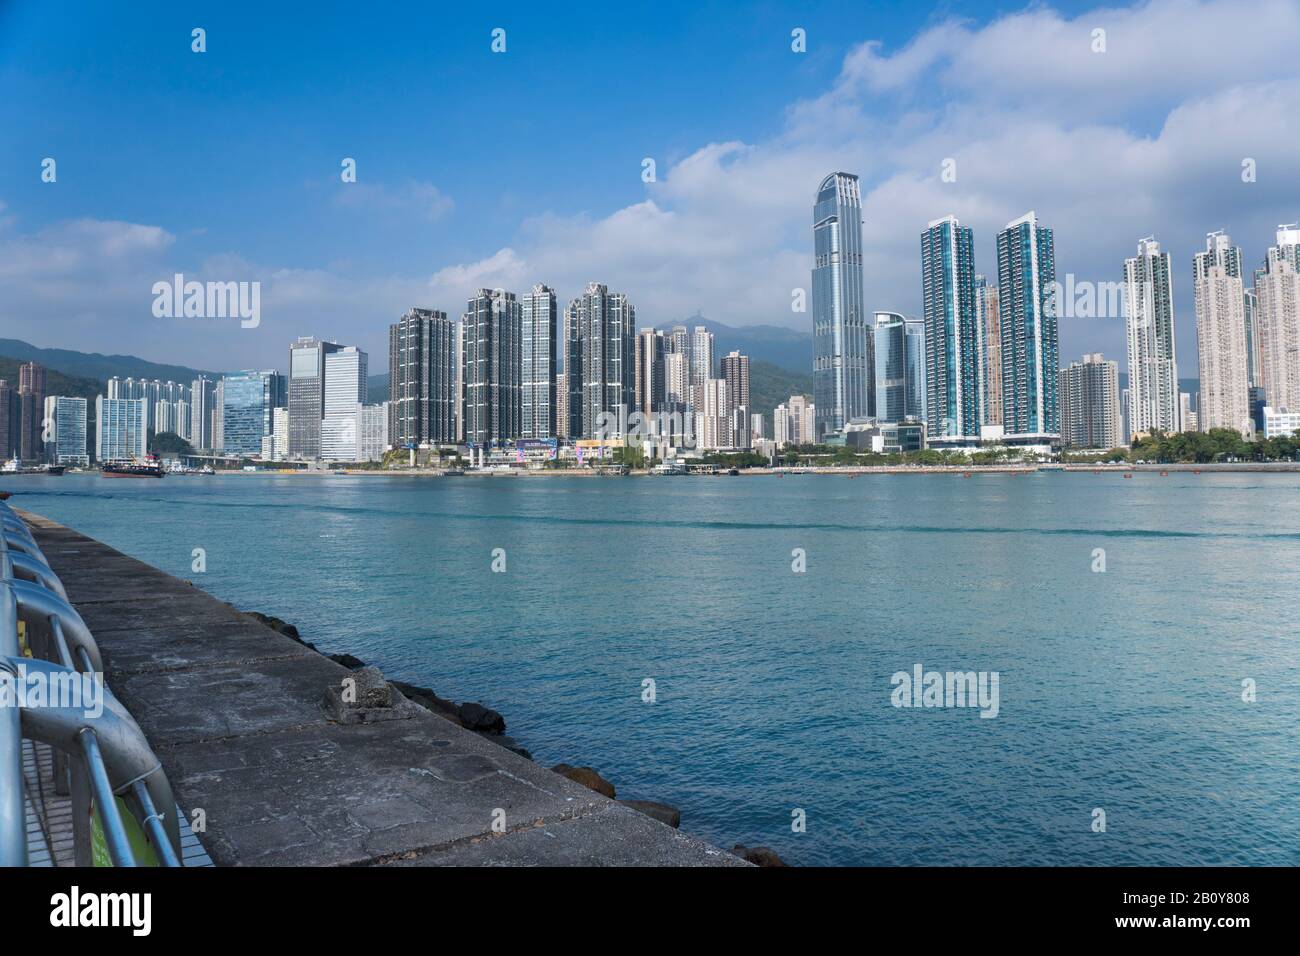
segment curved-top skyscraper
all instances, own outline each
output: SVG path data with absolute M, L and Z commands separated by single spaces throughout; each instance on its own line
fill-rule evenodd
M 814 393 L 817 437 L 842 428 L 849 420 L 874 415 L 874 367 L 871 338 L 863 302 L 863 282 L 859 177 L 838 171 L 824 178 L 818 190 L 813 219 L 815 261 L 812 273 L 812 302 L 814 329 Z

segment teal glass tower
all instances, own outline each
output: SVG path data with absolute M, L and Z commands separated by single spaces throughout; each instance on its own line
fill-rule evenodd
M 926 349 L 927 437 L 931 443 L 967 444 L 978 443 L 983 416 L 983 393 L 982 344 L 975 299 L 973 241 L 972 229 L 960 225 L 956 217 L 948 216 L 930 223 L 921 238 L 924 332 Z
M 1058 355 L 1058 335 L 1055 296 L 1056 281 L 1053 230 L 1039 225 L 1032 211 L 1009 224 L 997 237 L 1000 309 L 1002 329 L 1003 410 L 1004 435 L 1008 438 L 1040 439 L 1045 442 L 1059 440 Z

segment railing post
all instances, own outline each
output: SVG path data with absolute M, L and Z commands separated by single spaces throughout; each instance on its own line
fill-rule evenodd
M 173 852 L 159 846 L 154 849 L 162 863 L 180 859 L 180 831 L 174 794 L 157 758 L 135 720 L 107 688 L 103 688 L 102 711 L 92 716 L 78 706 L 46 706 L 22 709 L 22 729 L 27 737 L 71 752 L 74 764 L 84 771 L 74 775 L 74 795 L 78 793 L 78 778 L 86 776 L 115 862 L 125 838 L 122 817 L 115 796 L 119 796 L 145 829 L 152 843 L 165 839 Z M 27 659 L 20 661 L 31 672 L 51 683 L 78 672 L 45 660 Z M 161 813 L 149 809 L 140 798 L 137 782 L 147 788 L 150 807 L 162 809 Z M 77 802 L 75 815 L 89 822 L 85 800 Z M 81 646 L 75 650 L 85 665 L 89 657 Z M 9 667 L 16 667 L 19 661 L 11 661 Z M 77 840 L 79 847 L 89 841 Z
M 108 852 L 114 867 L 134 867 L 136 863 L 117 806 L 97 738 L 93 730 L 86 728 L 77 734 L 85 762 L 92 792 L 99 809 L 99 815 Z
M 50 745 L 55 755 L 55 791 L 72 797 L 75 865 L 93 866 L 92 807 L 97 806 L 108 851 L 115 866 L 136 866 L 118 797 L 137 818 L 162 866 L 181 866 L 179 826 L 172 789 L 144 735 L 127 710 L 104 688 L 104 710 L 93 717 L 68 706 L 19 707 L 16 681 L 21 671 L 43 672 L 46 679 L 80 673 L 102 682 L 102 661 L 97 644 L 25 524 L 0 501 L 0 676 L 14 692 L 0 700 L 0 866 L 21 866 L 27 863 L 26 827 L 22 767 L 23 736 Z M 26 622 L 31 658 L 23 658 L 17 634 L 19 621 Z
M 0 866 L 26 866 L 27 853 L 24 798 L 23 793 L 21 712 L 15 695 L 0 706 Z M 18 656 L 17 619 L 17 604 L 9 582 L 0 580 L 0 661 Z M 16 681 L 16 673 L 6 664 L 0 662 L 0 680 Z M 16 684 L 7 689 L 16 692 Z
M 80 755 L 70 755 L 64 758 L 69 768 L 70 791 L 73 829 L 74 864 L 78 867 L 93 867 L 93 826 L 91 817 L 92 809 L 91 791 L 85 762 Z M 63 752 L 55 749 L 56 754 Z

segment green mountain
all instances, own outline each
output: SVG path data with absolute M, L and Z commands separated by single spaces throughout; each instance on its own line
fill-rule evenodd
M 765 415 L 765 432 L 770 437 L 772 433 L 772 412 L 777 405 L 787 402 L 791 395 L 801 394 L 811 396 L 813 392 L 813 376 L 811 371 L 797 372 L 776 365 L 770 362 L 751 359 L 749 373 L 750 413 Z
M 183 366 L 156 363 L 128 355 L 108 355 L 63 349 L 50 349 L 40 348 L 20 340 L 0 338 L 0 355 L 23 362 L 34 361 L 48 369 L 57 369 L 68 377 L 82 379 L 95 379 L 105 383 L 112 376 L 154 379 L 188 384 L 200 374 L 213 376 L 219 373 L 204 372 Z
M 46 366 L 46 394 L 50 396 L 67 396 L 87 399 L 87 436 L 94 436 L 97 420 L 95 397 L 105 392 L 105 383 L 93 378 L 65 374 L 64 372 Z M 0 355 L 0 378 L 16 388 L 19 381 L 19 367 L 29 360 Z M 39 364 L 45 365 L 43 361 L 37 360 Z
M 93 415 L 94 398 L 104 392 L 104 383 L 96 379 L 65 374 L 64 372 L 52 369 L 46 366 L 46 394 L 86 398 L 91 402 Z M 7 380 L 11 386 L 17 387 L 19 379 L 19 367 L 27 361 L 0 355 L 0 380 Z
M 760 324 L 741 327 L 735 327 L 706 318 L 697 312 L 679 322 L 690 330 L 701 324 L 715 334 L 715 355 L 719 358 L 734 350 L 750 357 L 752 375 L 754 362 L 764 362 L 789 372 L 802 373 L 811 371 L 813 360 L 813 338 L 810 331 L 801 331 L 782 326 Z M 671 328 L 671 324 L 655 326 L 661 330 Z

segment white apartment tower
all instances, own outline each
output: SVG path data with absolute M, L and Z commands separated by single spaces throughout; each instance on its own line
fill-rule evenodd
M 1172 433 L 1180 431 L 1178 396 L 1178 378 L 1175 343 L 1171 280 L 1171 258 L 1168 252 L 1163 253 L 1153 236 L 1138 241 L 1137 256 L 1125 260 L 1124 272 L 1129 384 L 1129 425 L 1135 433 L 1165 432 Z
M 1256 384 L 1262 386 L 1268 406 L 1300 411 L 1300 264 L 1300 229 L 1292 225 L 1280 227 L 1277 234 L 1277 245 L 1269 249 L 1264 268 L 1255 272 L 1256 313 L 1255 324 L 1259 362 Z
M 1224 266 L 1215 264 L 1205 267 L 1204 274 L 1198 264 L 1194 291 L 1199 357 L 1200 393 L 1198 423 L 1202 432 L 1217 428 L 1233 428 L 1247 435 L 1252 431 L 1249 404 L 1244 311 L 1241 277 L 1230 275 Z

